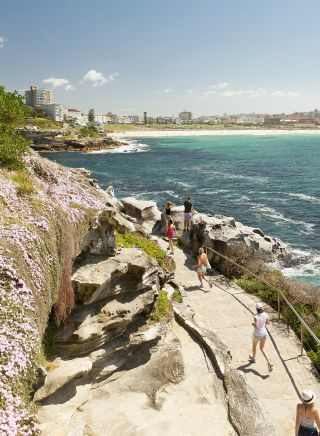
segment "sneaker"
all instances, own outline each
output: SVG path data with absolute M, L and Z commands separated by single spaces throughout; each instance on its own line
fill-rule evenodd
M 204 289 L 204 285 L 202 285 L 198 286 L 202 289 Z
M 252 363 L 256 363 L 256 360 L 253 356 L 249 355 L 249 361 Z
M 268 363 L 268 368 L 269 372 L 272 372 L 273 370 L 273 364 L 272 363 Z
M 174 252 L 174 251 L 172 251 L 171 253 L 173 256 Z

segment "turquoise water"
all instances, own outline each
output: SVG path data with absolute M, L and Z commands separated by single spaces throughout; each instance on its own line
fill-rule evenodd
M 88 168 L 103 187 L 114 186 L 117 197 L 133 195 L 141 199 L 154 199 L 161 209 L 166 199 L 181 205 L 186 195 L 192 194 L 196 209 L 202 212 L 232 216 L 246 225 L 260 228 L 266 233 L 279 238 L 293 247 L 297 257 L 296 264 L 284 270 L 286 274 L 320 285 L 320 241 L 318 236 L 320 228 L 320 136 L 251 136 L 220 136 L 143 138 L 143 146 L 133 140 L 131 147 L 102 154 L 54 153 L 44 155 L 67 166 Z

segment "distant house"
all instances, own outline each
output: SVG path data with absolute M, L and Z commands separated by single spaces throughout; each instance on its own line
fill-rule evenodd
M 79 111 L 79 110 L 71 108 L 69 108 L 68 110 L 67 108 L 66 119 L 69 120 L 74 120 L 77 124 L 81 126 L 85 126 L 87 124 L 88 120 L 88 116 L 86 112 Z

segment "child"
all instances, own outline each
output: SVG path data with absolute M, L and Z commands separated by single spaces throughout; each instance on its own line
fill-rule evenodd
M 172 249 L 171 250 L 171 254 L 174 254 L 174 251 L 172 238 L 175 237 L 176 230 L 172 219 L 170 218 L 168 221 L 167 233 L 166 234 L 168 238 L 169 245 L 167 249 L 168 250 Z

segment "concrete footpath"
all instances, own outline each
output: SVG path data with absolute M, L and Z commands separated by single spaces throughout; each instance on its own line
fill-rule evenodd
M 194 268 L 196 260 L 180 249 L 176 249 L 173 257 L 176 263 L 175 281 L 185 289 L 184 296 L 184 302 L 190 305 L 195 312 L 196 319 L 199 324 L 215 331 L 219 337 L 228 347 L 232 356 L 232 367 L 242 371 L 274 424 L 278 435 L 295 435 L 295 413 L 296 405 L 299 401 L 299 392 L 305 388 L 313 389 L 320 401 L 320 381 L 313 372 L 310 361 L 307 356 L 300 356 L 300 344 L 294 333 L 288 330 L 285 324 L 277 319 L 277 314 L 270 308 L 266 307 L 271 323 L 269 330 L 270 336 L 266 345 L 266 350 L 269 355 L 274 366 L 274 371 L 269 374 L 266 361 L 258 348 L 257 361 L 254 365 L 247 360 L 251 351 L 252 322 L 257 298 L 246 293 L 236 285 L 232 284 L 222 276 L 218 274 L 209 277 L 213 285 L 211 290 L 206 282 L 204 290 L 199 288 L 199 282 Z M 164 240 L 159 240 L 160 246 L 166 250 L 167 244 Z

